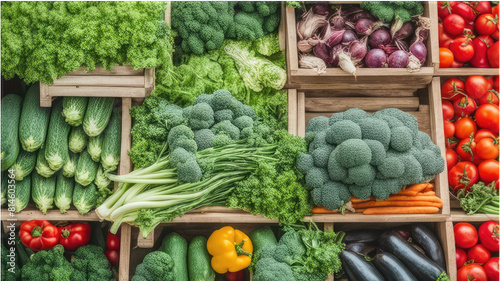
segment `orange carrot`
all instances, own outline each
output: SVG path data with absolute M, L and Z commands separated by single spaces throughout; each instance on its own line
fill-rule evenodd
M 433 196 L 414 196 L 394 195 L 390 195 L 388 201 L 419 201 L 438 202 L 442 202 L 442 201 L 439 197 Z
M 417 201 L 393 201 L 383 200 L 381 201 L 374 201 L 354 204 L 352 205 L 354 209 L 361 208 L 382 207 L 388 207 L 392 206 L 396 207 L 406 207 L 404 206 L 413 207 L 422 206 L 422 207 L 426 206 L 442 208 L 443 204 L 439 202 Z
M 435 213 L 439 212 L 439 208 L 435 207 L 377 207 L 373 208 L 369 208 L 364 211 L 363 214 L 368 215 L 373 215 L 394 214 L 428 214 Z
M 412 196 L 416 196 L 420 193 L 418 192 L 413 190 L 409 190 L 410 189 L 406 190 L 402 190 L 395 194 L 400 195 Z
M 435 191 L 434 190 L 434 185 L 430 183 L 428 187 L 421 192 Z
M 358 203 L 372 201 L 376 199 L 373 196 L 368 199 L 359 199 L 353 196 L 352 195 L 350 201 L 353 203 Z
M 418 196 L 436 196 L 436 193 L 433 191 L 426 191 L 428 192 L 423 192 L 418 194 Z
M 355 208 L 355 213 L 362 213 L 367 209 L 362 208 Z
M 313 206 L 312 213 L 315 214 L 332 214 L 337 213 L 339 212 L 338 208 L 337 210 L 329 210 L 324 207 L 320 206 L 315 206 L 314 208 Z
M 407 187 L 405 190 L 409 190 L 413 191 L 420 192 L 426 189 L 429 185 L 429 183 L 418 183 L 420 184 L 415 184 L 408 186 Z

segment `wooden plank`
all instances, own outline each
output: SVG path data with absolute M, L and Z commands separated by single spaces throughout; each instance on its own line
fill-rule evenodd
M 62 214 L 59 209 L 55 209 L 47 210 L 45 215 L 39 210 L 35 206 L 30 206 L 22 211 L 16 214 L 14 218 L 18 221 L 35 220 L 65 221 L 98 221 L 99 219 L 96 213 L 92 211 L 82 216 L 77 210 L 73 208 L 68 210 L 66 213 Z M 8 209 L 2 208 L 1 213 L 2 220 L 10 217 Z
M 146 91 L 144 88 L 118 87 L 99 87 L 83 86 L 81 87 L 77 86 L 49 86 L 49 93 L 51 97 L 70 96 L 77 96 L 81 97 L 88 96 L 113 97 L 125 97 L 129 98 L 134 97 L 145 97 Z
M 402 98 L 394 97 L 379 97 L 375 98 L 355 97 L 345 97 L 321 98 L 311 97 L 307 96 L 305 102 L 305 112 L 338 112 L 347 110 L 351 108 L 359 108 L 368 111 L 377 111 L 386 108 L 392 108 L 390 107 L 398 108 L 402 110 L 418 110 L 419 104 L 419 97 L 413 97 Z
M 118 281 L 128 281 L 129 279 L 130 266 L 131 240 L 131 226 L 127 224 L 122 224 L 120 228 L 120 255 L 118 273 Z
M 325 222 L 324 225 L 324 231 L 331 231 L 329 230 L 333 231 L 334 229 L 334 224 L 330 222 Z M 334 281 L 334 276 L 333 274 L 329 274 L 326 281 Z
M 298 70 L 298 61 L 297 38 L 296 26 L 295 13 L 295 8 L 286 6 L 286 21 L 287 49 L 287 53 L 289 57 L 287 59 L 288 63 L 287 64 L 287 71 L 291 73 L 291 71 Z
M 364 68 L 358 68 L 356 73 L 358 77 L 362 76 L 371 77 L 377 77 L 388 82 L 394 79 L 394 76 L 432 76 L 434 73 L 434 69 L 431 67 L 422 67 L 420 71 L 414 72 L 410 72 L 405 69 L 393 68 L 380 68 L 376 69 Z M 327 68 L 325 73 L 319 74 L 315 71 L 311 69 L 302 69 L 300 68 L 296 70 L 292 70 L 292 75 L 301 76 L 323 77 L 328 76 L 343 77 L 347 77 L 352 78 L 355 82 L 355 77 L 351 74 L 346 72 L 339 68 Z
M 146 238 L 144 238 L 141 232 L 138 233 L 137 240 L 137 247 L 142 248 L 153 248 L 155 241 L 154 236 L 155 238 L 155 232 L 153 228 L 153 231 L 150 232 Z
M 449 221 L 454 222 L 483 222 L 491 220 L 498 221 L 499 221 L 499 216 L 497 215 L 485 214 L 478 214 L 468 215 L 461 209 L 451 209 L 450 214 Z
M 140 76 L 122 76 L 124 75 L 106 76 L 101 75 L 99 76 L 72 75 L 71 75 L 68 75 L 54 81 L 53 85 L 50 87 L 51 91 L 57 86 L 90 86 L 113 87 L 129 87 L 144 88 L 145 82 L 144 77 Z M 151 69 L 147 69 L 146 73 L 151 71 Z
M 348 89 L 353 90 L 372 90 L 376 91 L 391 90 L 395 89 L 407 91 L 414 91 L 418 89 L 426 88 L 429 83 L 432 79 L 427 79 L 430 80 L 426 82 L 420 81 L 408 81 L 408 83 L 403 83 L 404 81 L 389 83 L 377 83 L 373 82 L 367 83 L 341 83 L 337 82 L 328 84 L 321 84 L 305 81 L 300 82 L 302 83 L 296 83 L 296 77 L 294 78 L 288 78 L 289 80 L 285 86 L 288 89 L 293 88 L 299 90 L 344 90 Z M 333 79 L 335 78 L 322 77 L 322 79 Z M 290 79 L 295 80 L 290 82 Z
M 455 246 L 453 226 L 452 222 L 442 222 L 438 223 L 436 231 L 439 239 L 441 243 L 445 256 L 445 260 L 447 268 L 447 272 L 450 276 L 450 280 L 457 280 L 456 259 Z
M 146 91 L 145 95 L 147 96 L 145 97 L 149 96 L 154 89 L 155 87 L 155 69 L 153 68 L 151 69 L 146 69 L 144 77 L 144 86 Z
M 285 6 L 285 2 L 281 2 L 281 9 L 280 24 L 278 28 L 279 42 L 281 52 L 282 51 L 284 51 L 286 46 L 286 21 L 285 16 L 286 18 Z
M 361 91 L 350 89 L 339 89 L 337 90 L 325 89 L 310 91 L 308 91 L 307 95 L 309 98 L 314 97 L 327 97 L 331 98 L 338 97 L 350 97 L 354 96 L 359 97 L 411 97 L 416 96 L 415 89 L 413 88 L 411 89 L 385 90 L 375 89 L 368 91 Z
M 424 16 L 431 18 L 431 26 L 429 36 L 427 43 L 427 49 L 429 50 L 428 61 L 430 60 L 430 66 L 434 68 L 434 72 L 439 69 L 439 41 L 438 26 L 437 3 L 436 1 L 428 1 L 423 3 L 426 7 L 425 11 Z
M 297 132 L 298 136 L 303 137 L 305 137 L 305 130 L 308 120 L 306 120 L 305 104 L 306 102 L 305 93 L 303 92 L 298 92 L 297 113 Z
M 93 70 L 91 71 L 87 71 L 85 67 L 81 67 L 77 69 L 77 70 L 67 74 L 68 75 L 72 76 L 73 75 L 85 75 L 89 76 L 94 75 L 110 75 L 108 76 L 116 75 L 139 76 L 145 75 L 144 74 L 144 69 L 135 69 L 131 66 L 126 65 L 124 66 L 114 66 L 112 71 L 109 71 L 102 67 L 97 67 Z
M 497 68 L 477 68 L 467 67 L 463 67 L 461 68 L 441 68 L 436 70 L 435 75 L 436 76 L 466 76 L 475 75 L 490 76 L 499 75 L 499 69 Z
M 288 101 L 288 131 L 290 134 L 297 135 L 297 117 L 298 119 L 297 110 L 297 91 L 294 89 L 290 89 L 287 91 L 288 97 L 287 95 Z
M 50 98 L 49 89 L 48 91 L 49 86 L 48 85 L 41 82 L 40 83 L 40 106 L 43 107 L 51 107 L 52 101 L 51 96 Z
M 320 214 L 305 218 L 304 221 L 312 220 L 317 223 L 331 222 L 338 223 L 351 223 L 356 222 L 371 223 L 369 222 L 378 223 L 396 223 L 419 222 L 444 222 L 448 219 L 449 215 L 444 215 L 439 213 L 430 215 L 428 214 L 403 214 L 381 215 L 365 215 L 361 213 L 348 213 L 344 215 L 340 214 Z M 340 229 L 336 229 L 337 231 Z

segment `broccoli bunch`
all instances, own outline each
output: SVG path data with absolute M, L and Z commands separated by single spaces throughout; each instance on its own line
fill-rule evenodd
M 64 256 L 64 249 L 62 245 L 56 245 L 55 247 L 49 250 L 43 250 L 36 253 L 31 257 L 29 262 L 22 267 L 21 274 L 22 280 L 33 281 L 49 281 L 53 280 L 68 281 L 75 279 L 70 278 L 74 270 L 70 263 L 66 259 Z M 88 280 L 86 279 L 77 279 L 80 280 Z
M 388 108 L 376 112 L 371 115 L 360 109 L 350 109 L 344 112 L 334 114 L 329 118 L 322 116 L 311 119 L 306 128 L 306 139 L 308 143 L 308 153 L 302 153 L 297 162 L 297 169 L 305 175 L 305 187 L 310 190 L 315 204 L 331 210 L 338 209 L 348 202 L 351 195 L 361 199 L 366 199 L 373 195 L 377 200 L 386 199 L 392 194 L 400 191 L 402 186 L 427 181 L 444 170 L 444 162 L 439 147 L 433 143 L 428 135 L 418 130 L 418 124 L 415 117 L 398 109 Z
M 393 21 L 393 19 L 400 19 L 403 23 L 411 20 L 411 17 L 417 15 L 422 14 L 424 10 L 422 3 L 418 1 L 365 1 L 361 3 L 361 8 L 370 12 L 384 22 L 389 23 Z
M 280 19 L 280 8 L 281 4 L 280 2 L 266 1 L 258 1 L 256 2 L 248 1 L 238 2 L 235 8 L 240 10 L 234 17 L 234 24 L 227 34 L 227 38 L 230 38 L 240 40 L 249 40 L 253 41 L 264 36 L 265 34 L 273 32 L 279 25 Z
M 20 273 L 20 269 L 18 266 L 17 260 L 13 261 L 12 262 L 9 256 L 12 253 L 8 251 L 6 247 L 2 244 L 1 247 L 1 260 L 2 264 L 1 269 L 1 280 L 9 281 L 13 281 L 18 280 L 21 275 Z M 20 259 L 17 257 L 15 257 L 15 259 Z M 14 255 L 16 254 L 15 252 Z
M 153 251 L 145 256 L 142 263 L 137 266 L 136 269 L 135 274 L 131 280 L 132 281 L 147 281 L 151 280 L 164 281 L 173 281 L 175 278 L 173 271 L 174 266 L 174 262 L 172 258 L 166 253 L 161 251 Z
M 81 247 L 76 250 L 75 254 L 72 258 L 71 266 L 73 266 L 74 270 L 71 274 L 70 281 L 92 280 L 114 280 L 114 275 L 111 266 L 104 253 L 103 248 L 95 245 L 87 245 Z M 58 280 L 57 278 L 52 280 Z

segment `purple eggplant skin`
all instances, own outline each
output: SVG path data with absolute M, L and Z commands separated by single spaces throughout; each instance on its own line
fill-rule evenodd
M 414 242 L 416 242 L 424 251 L 427 256 L 441 267 L 446 269 L 446 264 L 444 254 L 441 243 L 433 232 L 426 226 L 422 224 L 411 224 L 411 236 Z
M 438 279 L 439 275 L 445 271 L 443 268 L 410 245 L 408 241 L 404 240 L 401 235 L 394 231 L 388 231 L 379 236 L 379 244 L 381 248 L 397 257 L 419 281 L 434 281 Z
M 348 276 L 349 280 L 362 281 L 384 281 L 384 277 L 380 274 L 372 263 L 368 261 L 362 256 L 347 250 L 341 251 L 340 258 L 342 263 L 342 267 Z
M 381 234 L 379 230 L 369 229 L 365 229 L 363 230 L 357 230 L 349 231 L 345 232 L 345 235 L 342 241 L 344 243 L 360 242 L 361 243 L 372 243 L 377 242 L 378 238 Z
M 346 244 L 345 249 L 362 255 L 365 256 L 371 256 L 372 258 L 372 254 L 376 251 L 376 248 L 372 246 L 363 243 L 355 242 L 354 243 L 350 243 Z
M 383 252 L 376 255 L 372 261 L 372 262 L 378 270 L 384 277 L 386 281 L 419 281 L 405 266 L 402 262 L 393 255 L 387 252 Z

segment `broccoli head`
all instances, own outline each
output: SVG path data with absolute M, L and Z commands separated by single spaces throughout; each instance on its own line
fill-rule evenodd
M 114 275 L 110 264 L 105 256 L 103 248 L 95 245 L 88 245 L 80 247 L 76 250 L 75 255 L 72 259 L 71 265 L 75 268 L 71 276 L 71 281 L 92 280 L 110 280 Z
M 226 120 L 221 122 L 214 125 L 211 129 L 215 135 L 217 135 L 224 134 L 228 136 L 233 140 L 238 140 L 240 136 L 240 130 L 228 120 Z
M 383 144 L 380 142 L 376 140 L 370 139 L 363 139 L 364 142 L 368 145 L 370 149 L 372 154 L 372 158 L 370 162 L 371 165 L 376 166 L 380 165 L 382 162 L 386 157 L 386 151 Z
M 312 118 L 308 123 L 306 127 L 306 133 L 311 131 L 316 132 L 325 131 L 329 126 L 329 118 L 324 116 L 317 116 L 319 117 Z
M 353 196 L 360 199 L 367 199 L 371 197 L 372 193 L 372 187 L 371 185 L 365 186 L 360 186 L 353 184 L 351 185 L 349 185 L 349 190 L 352 195 Z
M 229 135 L 225 134 L 218 134 L 217 136 L 216 134 L 213 142 L 213 146 L 215 147 L 219 147 L 227 145 L 233 143 L 234 141 Z
M 292 270 L 288 264 L 281 262 L 279 262 L 272 258 L 262 258 L 256 263 L 255 270 L 254 274 L 252 278 L 253 281 L 269 281 L 282 280 L 295 281 Z
M 62 245 L 56 245 L 55 247 L 49 250 L 43 250 L 36 253 L 31 257 L 29 262 L 22 267 L 21 272 L 22 280 L 35 281 L 49 281 L 54 280 L 69 281 L 73 281 L 73 272 L 78 270 L 78 268 L 73 268 L 64 256 L 64 249 Z M 81 280 L 88 280 L 86 279 L 78 279 Z
M 219 123 L 226 120 L 231 121 L 233 120 L 233 116 L 234 114 L 232 110 L 228 109 L 222 109 L 224 110 L 219 110 L 214 113 L 215 122 L 218 123 Z
M 313 156 L 315 166 L 322 168 L 327 168 L 329 159 L 331 153 L 335 147 L 330 145 L 325 145 L 313 151 L 311 155 Z
M 328 173 L 325 169 L 316 167 L 312 167 L 308 172 L 305 177 L 305 187 L 309 189 L 321 188 L 328 180 L 329 178 Z
M 340 113 L 334 113 L 329 119 L 329 124 L 330 126 L 339 121 L 345 120 L 343 118 L 343 112 L 338 112 Z
M 391 139 L 391 130 L 386 122 L 382 120 L 374 118 L 364 118 L 364 119 L 357 121 L 357 123 L 361 129 L 362 135 L 362 139 L 366 140 L 367 139 L 371 140 L 375 140 L 381 143 L 385 149 L 384 150 L 388 149 Z
M 184 183 L 188 183 L 197 182 L 201 180 L 203 175 L 201 169 L 199 165 L 195 159 L 190 159 L 189 161 L 183 162 L 177 164 L 177 174 L 179 182 Z
M 153 251 L 145 256 L 142 263 L 137 266 L 135 274 L 131 281 L 153 280 L 164 281 L 171 281 L 176 280 L 173 271 L 174 265 L 174 261 L 167 253 L 160 251 Z
M 401 152 L 405 152 L 411 149 L 411 148 L 413 144 L 413 138 L 410 129 L 407 127 L 396 127 L 392 129 L 391 130 L 391 137 L 390 146 L 395 150 Z
M 363 110 L 356 108 L 351 108 L 344 112 L 343 113 L 343 119 L 346 120 L 350 120 L 356 122 L 362 119 L 366 118 L 370 116 L 368 113 Z
M 319 206 L 322 206 L 330 210 L 336 210 L 338 209 L 348 202 L 349 202 L 351 195 L 347 186 L 340 182 L 334 181 L 329 181 L 321 188 L 317 188 L 312 191 L 312 195 L 314 203 Z
M 403 174 L 405 170 L 402 160 L 400 158 L 392 156 L 393 157 L 388 157 L 383 160 L 382 161 L 377 167 L 379 172 L 385 177 L 390 178 L 398 178 L 403 175 Z
M 348 176 L 347 169 L 338 163 L 336 159 L 336 155 L 338 152 L 337 150 L 333 150 L 329 157 L 328 164 L 328 173 L 331 180 L 338 181 L 342 181 L 342 180 L 347 178 Z
M 365 186 L 370 185 L 372 184 L 374 180 L 376 175 L 376 171 L 374 167 L 370 164 L 366 164 L 364 165 L 352 167 L 348 169 L 348 177 L 350 181 L 359 186 Z
M 192 140 L 194 139 L 194 134 L 192 130 L 188 127 L 185 125 L 179 125 L 175 127 L 174 127 L 169 131 L 167 141 L 170 147 L 174 147 L 175 142 L 183 137 L 187 139 Z
M 252 118 L 248 116 L 242 116 L 233 120 L 233 124 L 241 130 L 248 127 L 253 127 L 254 122 Z
M 297 168 L 302 174 L 306 175 L 309 170 L 314 166 L 314 161 L 312 155 L 304 153 L 300 153 L 300 155 L 298 159 L 297 160 Z
M 194 131 L 194 141 L 196 142 L 197 146 L 197 150 L 200 151 L 208 148 L 213 147 L 213 144 L 215 137 L 214 133 L 209 129 L 202 129 L 200 130 Z
M 372 156 L 371 149 L 363 140 L 359 139 L 350 139 L 343 142 L 337 146 L 336 150 L 338 150 L 336 154 L 336 159 L 339 164 L 345 168 L 349 168 L 366 164 L 370 163 Z
M 309 153 L 312 153 L 315 149 L 326 146 L 329 144 L 326 141 L 326 133 L 325 131 L 321 131 L 319 132 L 308 132 L 311 133 L 315 133 L 313 140 L 309 143 Z
M 288 254 L 287 252 L 288 257 L 283 259 L 287 264 L 292 265 L 294 261 L 298 259 L 306 253 L 306 248 L 302 241 L 301 237 L 298 232 L 290 228 L 286 230 L 285 234 L 279 239 L 278 245 L 287 245 Z
M 332 124 L 328 130 L 326 130 L 326 140 L 328 143 L 337 145 L 347 140 L 352 139 L 362 139 L 362 133 L 361 129 L 359 125 L 350 120 L 342 120 Z
M 179 147 L 183 148 L 187 151 L 194 154 L 198 149 L 197 144 L 194 139 L 188 139 L 186 136 L 182 135 L 180 137 L 176 139 L 173 143 L 169 144 L 171 150 L 174 150 Z
M 188 120 L 190 128 L 193 130 L 209 129 L 214 123 L 214 112 L 212 108 L 209 104 L 205 103 L 198 103 L 193 106 L 189 112 Z

